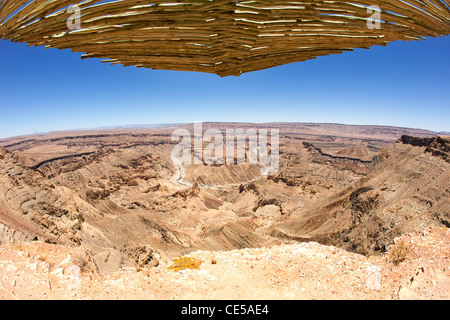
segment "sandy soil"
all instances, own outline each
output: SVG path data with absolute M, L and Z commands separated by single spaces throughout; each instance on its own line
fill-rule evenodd
M 276 300 L 301 299 L 450 299 L 450 230 L 446 228 L 432 228 L 417 234 L 409 234 L 397 239 L 386 255 L 367 257 L 330 246 L 324 246 L 314 242 L 308 242 L 263 248 L 215 252 L 211 251 L 196 251 L 187 256 L 203 261 L 199 269 L 172 270 L 167 268 L 172 262 L 161 260 L 157 267 L 147 268 L 126 267 L 108 275 L 101 275 L 97 273 L 88 253 L 77 247 L 69 247 L 38 242 L 28 242 L 0 246 L 0 299 L 201 299 L 239 299 L 272 299 Z M 399 253 L 401 248 L 406 248 L 405 259 L 397 264 L 393 261 L 394 253 Z

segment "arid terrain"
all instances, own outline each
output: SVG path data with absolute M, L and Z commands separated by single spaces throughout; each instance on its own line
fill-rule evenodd
M 203 129 L 279 129 L 279 170 L 275 174 L 261 175 L 259 166 L 245 163 L 216 165 L 200 164 L 177 166 L 172 162 L 171 152 L 177 142 L 171 140 L 171 133 L 178 128 L 193 129 L 193 125 L 170 125 L 151 128 L 126 128 L 55 132 L 0 140 L 0 299 L 110 299 L 393 299 L 448 299 L 450 292 L 450 184 L 450 136 L 425 130 L 391 127 L 301 123 L 248 124 L 244 123 L 203 123 Z M 180 255 L 202 260 L 200 268 L 177 271 L 166 268 Z

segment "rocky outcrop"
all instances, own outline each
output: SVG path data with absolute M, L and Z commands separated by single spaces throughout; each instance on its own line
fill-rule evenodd
M 193 197 L 198 195 L 200 191 L 199 185 L 196 183 L 194 183 L 193 186 L 185 190 L 175 192 L 172 196 L 173 197 L 177 198 L 181 198 L 185 200 L 189 198 L 189 197 Z
M 445 160 L 445 161 L 450 162 L 450 136 L 437 136 L 427 147 L 425 152 L 429 152 L 435 156 L 440 157 Z
M 269 205 L 273 205 L 279 207 L 280 213 L 281 215 L 285 214 L 283 213 L 282 202 L 276 199 L 264 199 L 260 198 L 258 202 L 254 208 L 253 209 L 254 213 L 255 212 L 260 208 Z
M 299 180 L 303 177 L 289 177 L 285 176 L 285 172 L 284 174 L 283 172 L 276 175 L 271 175 L 267 176 L 267 179 L 278 183 L 279 182 L 285 183 L 288 186 L 293 187 L 301 185 L 301 180 Z
M 129 246 L 123 250 L 124 255 L 130 260 L 131 265 L 141 268 L 148 267 L 156 267 L 159 265 L 158 254 L 154 249 L 148 246 L 142 245 L 136 246 Z
M 406 135 L 402 135 L 397 141 L 399 143 L 407 144 L 418 147 L 426 147 L 430 145 L 435 139 L 435 138 L 418 137 Z
M 7 226 L 9 230 L 15 230 L 26 234 L 25 239 L 42 239 L 42 241 L 79 243 L 80 239 L 79 230 L 84 219 L 81 213 L 81 208 L 72 203 L 71 198 L 75 194 L 63 188 L 56 187 L 43 178 L 41 174 L 23 166 L 16 160 L 12 153 L 0 148 L 0 218 L 0 222 Z M 10 239 L 14 242 L 14 236 Z
M 239 187 L 239 193 L 246 192 L 252 192 L 256 195 L 259 195 L 259 192 L 257 187 L 256 184 L 252 183 L 247 183 L 249 184 L 241 184 Z
M 447 140 L 440 138 L 424 139 L 403 137 L 400 143 L 396 143 L 382 151 L 382 161 L 378 163 L 372 172 L 345 190 L 330 197 L 321 205 L 313 206 L 295 211 L 273 226 L 272 232 L 280 230 L 279 234 L 286 234 L 293 238 L 306 238 L 323 243 L 335 245 L 359 253 L 369 255 L 385 251 L 388 245 L 395 237 L 408 232 L 416 232 L 426 227 L 435 226 L 448 226 L 450 208 L 448 200 L 450 193 L 448 186 L 450 179 L 450 165 L 445 156 L 447 150 Z M 437 151 L 431 152 L 430 147 Z
M 339 154 L 352 154 L 351 151 L 354 151 L 354 149 L 346 150 L 341 150 L 338 154 L 334 155 L 329 153 L 324 152 L 322 149 L 317 147 L 312 143 L 304 141 L 302 145 L 306 148 L 313 149 L 323 156 L 323 157 L 337 161 L 344 161 L 348 162 L 359 163 L 367 165 L 372 165 L 376 162 L 376 158 L 375 156 L 370 160 L 364 160 L 361 158 L 367 158 L 367 154 L 365 153 L 360 157 L 344 156 Z
M 450 136 L 439 136 L 431 138 L 416 137 L 404 135 L 396 142 L 400 143 L 407 144 L 414 146 L 421 147 L 426 147 L 424 152 L 429 152 L 435 156 L 443 159 L 448 162 L 450 161 Z

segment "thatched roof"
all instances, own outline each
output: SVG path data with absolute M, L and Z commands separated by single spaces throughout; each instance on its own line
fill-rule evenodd
M 160 69 L 209 72 L 223 76 L 234 75 L 314 58 L 318 56 L 339 53 L 357 48 L 368 48 L 374 45 L 385 45 L 394 40 L 409 40 L 450 34 L 450 0 L 379 0 L 331 1 L 301 0 L 284 1 L 268 0 L 242 1 L 220 0 L 130 0 L 109 1 L 87 0 L 82 2 L 58 0 L 0 0 L 0 38 L 39 46 L 43 45 L 54 48 L 69 48 L 73 51 L 86 53 L 83 58 L 97 57 L 113 64 Z M 68 6 L 78 4 L 81 12 L 80 29 L 70 30 L 67 21 L 74 21 L 74 10 L 68 10 Z M 381 9 L 380 28 L 370 28 L 372 12 L 368 12 L 367 7 L 375 5 Z

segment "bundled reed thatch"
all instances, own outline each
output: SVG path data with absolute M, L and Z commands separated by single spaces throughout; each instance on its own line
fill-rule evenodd
M 160 69 L 210 72 L 223 76 L 234 75 L 314 58 L 318 56 L 339 53 L 357 48 L 368 48 L 374 45 L 385 45 L 394 40 L 408 40 L 447 35 L 450 31 L 450 4 L 448 0 L 372 0 L 338 1 L 294 0 L 290 1 L 274 0 L 239 1 L 227 0 L 126 0 L 110 1 L 88 0 L 82 2 L 59 0 L 0 0 L 0 38 L 18 42 L 25 42 L 31 45 L 70 49 L 75 52 L 84 52 L 83 58 L 97 57 L 113 64 Z M 379 20 L 373 20 L 374 10 L 368 10 L 368 6 L 378 6 L 381 10 Z M 77 21 L 77 10 L 68 6 L 78 4 L 80 16 Z M 79 29 L 74 29 L 74 20 L 79 22 Z M 378 22 L 380 28 L 372 28 Z

